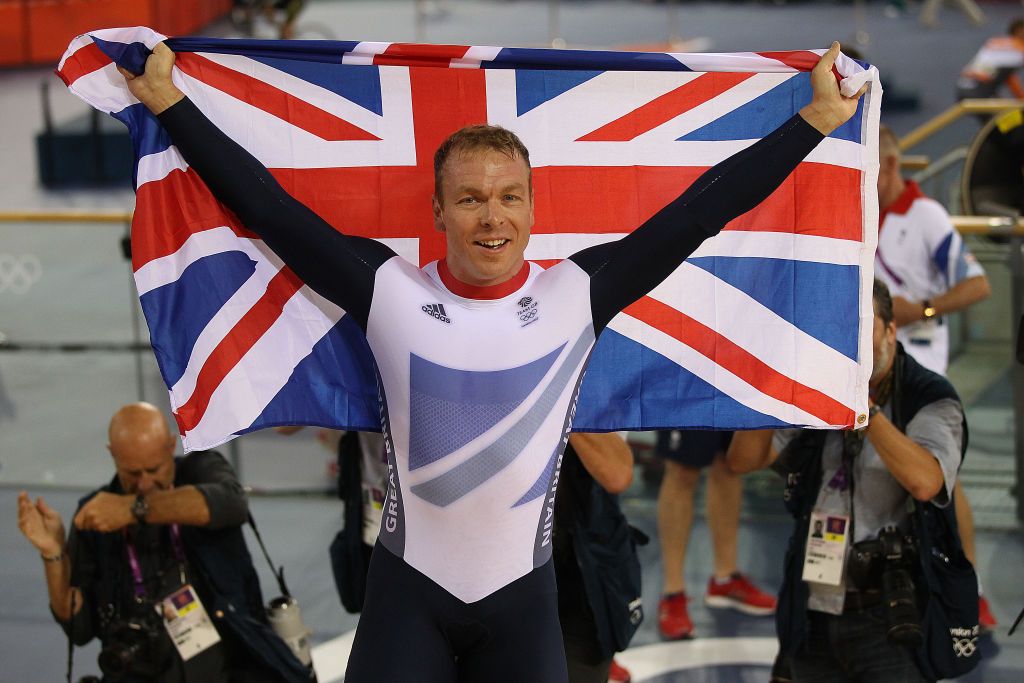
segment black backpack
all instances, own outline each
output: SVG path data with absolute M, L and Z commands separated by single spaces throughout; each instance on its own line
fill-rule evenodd
M 641 596 L 641 568 L 636 546 L 646 544 L 649 540 L 645 534 L 630 525 L 619 507 L 617 496 L 609 493 L 596 483 L 582 465 L 571 446 L 567 446 L 560 476 L 564 478 L 559 485 L 559 509 L 567 513 L 555 522 L 560 526 L 564 521 L 572 540 L 572 547 L 583 581 L 586 598 L 594 617 L 598 642 L 605 658 L 626 649 L 643 619 Z
M 964 554 L 957 526 L 954 502 L 943 508 L 911 498 L 913 531 L 918 543 L 919 568 L 916 576 L 924 637 L 922 646 L 914 655 L 923 676 L 933 680 L 957 678 L 974 669 L 980 661 L 981 655 L 976 642 L 980 634 L 978 614 L 978 585 L 976 572 Z M 895 383 L 893 397 L 893 422 L 902 432 L 920 407 L 940 398 L 958 398 L 951 386 L 941 377 L 925 370 L 899 348 L 895 370 L 900 372 L 903 381 Z M 968 427 L 964 419 L 961 447 L 962 458 L 967 455 Z

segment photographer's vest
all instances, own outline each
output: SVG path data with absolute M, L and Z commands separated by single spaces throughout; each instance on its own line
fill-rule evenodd
M 941 509 L 929 503 L 916 503 L 911 518 L 919 547 L 920 567 L 914 581 L 923 580 L 918 593 L 926 597 L 922 617 L 926 633 L 925 644 L 916 657 L 923 674 L 932 679 L 959 675 L 973 668 L 979 658 L 970 635 L 963 633 L 964 642 L 957 642 L 957 632 L 977 629 L 977 600 L 976 577 L 963 555 L 957 530 L 953 503 Z M 822 481 L 821 455 L 830 432 L 819 430 L 805 430 L 785 448 L 799 459 L 789 473 L 784 499 L 787 509 L 797 522 L 790 540 L 784 563 L 784 578 L 776 613 L 776 626 L 781 653 L 791 656 L 799 650 L 807 636 L 807 610 L 809 587 L 802 579 L 802 569 L 811 516 Z M 901 432 L 923 407 L 944 399 L 960 400 L 951 384 L 943 377 L 926 369 L 918 363 L 898 344 L 893 370 L 895 374 L 892 398 L 892 421 Z M 931 594 L 946 594 L 946 603 L 950 602 L 950 592 L 956 593 L 956 615 L 936 614 L 940 610 Z M 937 574 L 933 566 L 937 559 L 945 565 L 954 565 L 959 575 L 952 579 L 953 585 Z M 965 420 L 960 453 L 966 454 L 968 434 Z M 963 627 L 950 627 L 949 621 L 967 625 Z M 908 493 L 908 504 L 914 502 Z M 949 663 L 935 662 L 948 659 Z
M 181 526 L 181 536 L 190 571 L 195 575 L 197 591 L 202 602 L 222 635 L 228 635 L 238 647 L 243 648 L 250 668 L 263 671 L 274 680 L 289 683 L 310 682 L 310 672 L 272 630 L 266 616 L 259 580 L 246 544 L 241 527 L 230 527 L 217 530 L 192 526 Z M 89 574 L 96 580 L 92 590 L 102 617 L 106 604 L 119 609 L 124 599 L 126 586 L 131 585 L 131 578 L 128 572 L 123 533 L 78 532 L 82 542 L 91 545 L 96 565 Z M 101 491 L 122 493 L 117 476 L 106 486 L 79 500 L 79 508 Z M 192 482 L 180 481 L 176 475 L 175 485 L 182 486 Z

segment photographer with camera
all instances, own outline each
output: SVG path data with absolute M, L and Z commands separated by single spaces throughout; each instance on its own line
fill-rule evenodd
M 793 681 L 871 681 L 875 683 L 934 680 L 963 674 L 978 663 L 977 581 L 959 543 L 952 502 L 953 488 L 966 445 L 966 425 L 960 400 L 946 379 L 915 362 L 897 342 L 891 297 L 884 283 L 874 280 L 873 370 L 869 383 L 870 408 L 864 428 L 854 431 L 797 430 L 737 432 L 728 453 L 728 463 L 741 473 L 770 465 L 788 478 L 784 501 L 796 522 L 787 553 L 776 621 L 780 645 L 780 662 L 788 660 Z
M 134 403 L 117 410 L 109 425 L 109 448 L 117 473 L 109 483 L 81 500 L 67 543 L 62 518 L 41 497 L 33 501 L 24 490 L 19 496 L 19 529 L 42 555 L 52 614 L 75 644 L 82 645 L 97 637 L 103 642 L 99 665 L 107 681 L 175 683 L 181 681 L 308 681 L 311 674 L 267 624 L 259 583 L 240 528 L 249 518 L 247 498 L 229 463 L 215 451 L 198 451 L 181 458 L 174 458 L 175 441 L 161 412 L 149 403 Z

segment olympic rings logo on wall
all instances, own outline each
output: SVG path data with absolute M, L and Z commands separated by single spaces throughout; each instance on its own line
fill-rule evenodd
M 22 295 L 28 292 L 31 287 L 42 278 L 42 266 L 38 257 L 31 254 L 16 255 L 7 253 L 0 253 L 0 294 L 7 292 Z

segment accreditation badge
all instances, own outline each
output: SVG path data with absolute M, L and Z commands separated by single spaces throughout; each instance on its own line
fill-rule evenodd
M 938 333 L 940 318 L 931 318 L 931 319 L 919 321 L 906 326 L 903 329 L 906 334 L 910 344 L 917 346 L 931 346 L 935 341 Z
M 846 554 L 849 546 L 849 538 L 850 520 L 849 516 L 814 510 L 811 515 L 809 531 L 805 549 L 805 557 L 802 577 L 804 581 L 833 586 L 842 585 Z
M 187 661 L 221 641 L 220 637 L 194 589 L 191 585 L 186 584 L 163 600 L 157 608 L 161 613 L 165 627 L 182 660 Z

